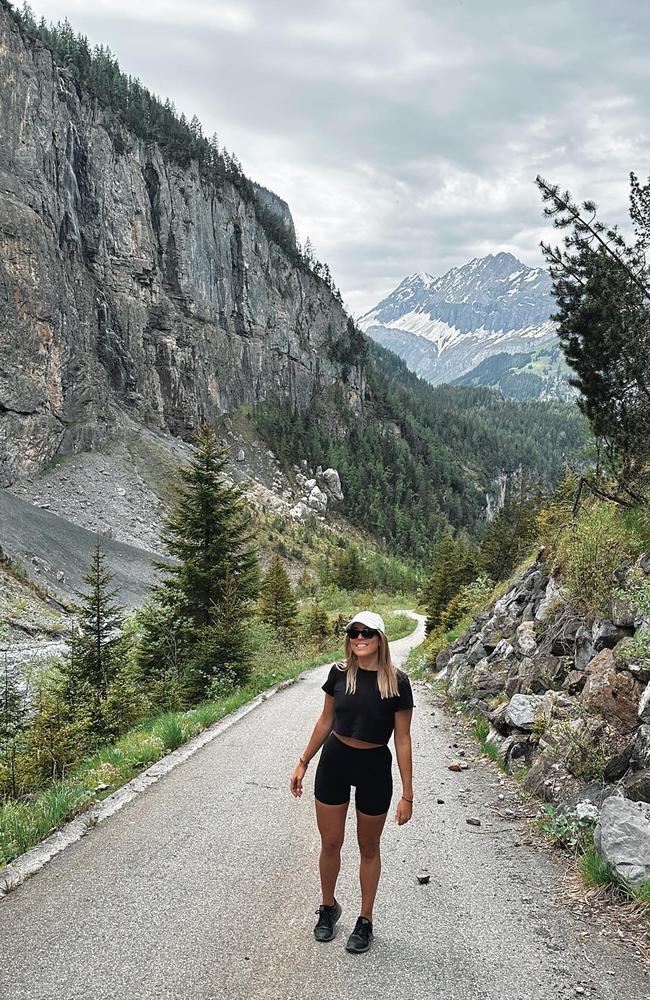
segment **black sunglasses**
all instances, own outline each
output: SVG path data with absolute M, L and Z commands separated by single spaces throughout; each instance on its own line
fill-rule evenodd
M 361 637 L 368 639 L 378 636 L 379 634 L 378 630 L 370 628 L 357 629 L 353 628 L 348 628 L 346 632 L 349 638 L 354 639 Z

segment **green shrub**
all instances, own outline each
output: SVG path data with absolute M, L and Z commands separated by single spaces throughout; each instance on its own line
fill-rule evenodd
M 612 503 L 599 502 L 581 515 L 567 531 L 558 563 L 567 592 L 568 601 L 577 611 L 595 615 L 608 615 L 613 583 L 612 574 L 624 559 L 637 555 L 639 551 L 639 540 L 637 534 L 628 527 L 619 509 Z
M 582 853 L 592 841 L 593 821 L 586 819 L 579 819 L 575 813 L 560 812 L 557 807 L 545 804 L 542 808 L 543 817 L 538 821 L 541 832 L 555 845 L 571 849 Z

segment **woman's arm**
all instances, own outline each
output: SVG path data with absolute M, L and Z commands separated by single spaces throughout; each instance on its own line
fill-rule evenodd
M 413 786 L 412 781 L 412 749 L 410 732 L 412 709 L 404 709 L 395 713 L 394 722 L 395 726 L 394 737 L 394 743 L 402 784 L 402 797 L 397 804 L 396 821 L 400 826 L 408 821 L 412 815 Z
M 301 760 L 298 764 L 290 780 L 290 789 L 294 797 L 300 797 L 302 793 L 302 781 L 310 761 L 320 749 L 331 732 L 334 720 L 334 696 L 325 693 L 323 709 L 315 725 L 306 748 L 301 756 Z

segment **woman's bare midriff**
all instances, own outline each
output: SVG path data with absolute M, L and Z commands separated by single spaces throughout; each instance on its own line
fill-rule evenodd
M 345 744 L 353 748 L 364 749 L 376 748 L 381 746 L 384 744 L 378 744 L 370 743 L 356 739 L 342 736 L 332 730 L 335 737 Z

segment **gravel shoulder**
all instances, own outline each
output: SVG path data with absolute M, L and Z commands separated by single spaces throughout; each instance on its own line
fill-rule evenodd
M 288 790 L 289 775 L 321 707 L 326 666 L 316 669 L 235 724 L 110 819 L 89 832 L 0 903 L 0 994 L 4 1000 L 94 1000 L 113 999 L 227 1000 L 416 997 L 450 1000 L 558 1000 L 578 996 L 633 1000 L 650 999 L 650 984 L 631 950 L 599 935 L 595 925 L 573 914 L 558 897 L 564 869 L 528 840 L 525 820 L 505 818 L 500 775 L 487 763 L 470 761 L 469 769 L 456 774 L 446 768 L 464 746 L 454 721 L 443 717 L 427 685 L 415 684 L 414 757 L 416 808 L 413 821 L 400 829 L 393 821 L 395 799 L 383 842 L 383 869 L 375 917 L 376 942 L 368 955 L 349 956 L 342 947 L 359 911 L 354 812 L 350 810 L 338 896 L 344 909 L 336 941 L 319 946 L 311 936 L 318 901 L 318 839 L 313 810 L 313 766 L 309 770 L 304 798 L 294 801 Z M 417 634 L 393 645 L 397 660 L 417 641 Z M 428 885 L 418 885 L 417 875 L 430 874 Z M 479 817 L 481 827 L 467 825 L 468 816 Z

